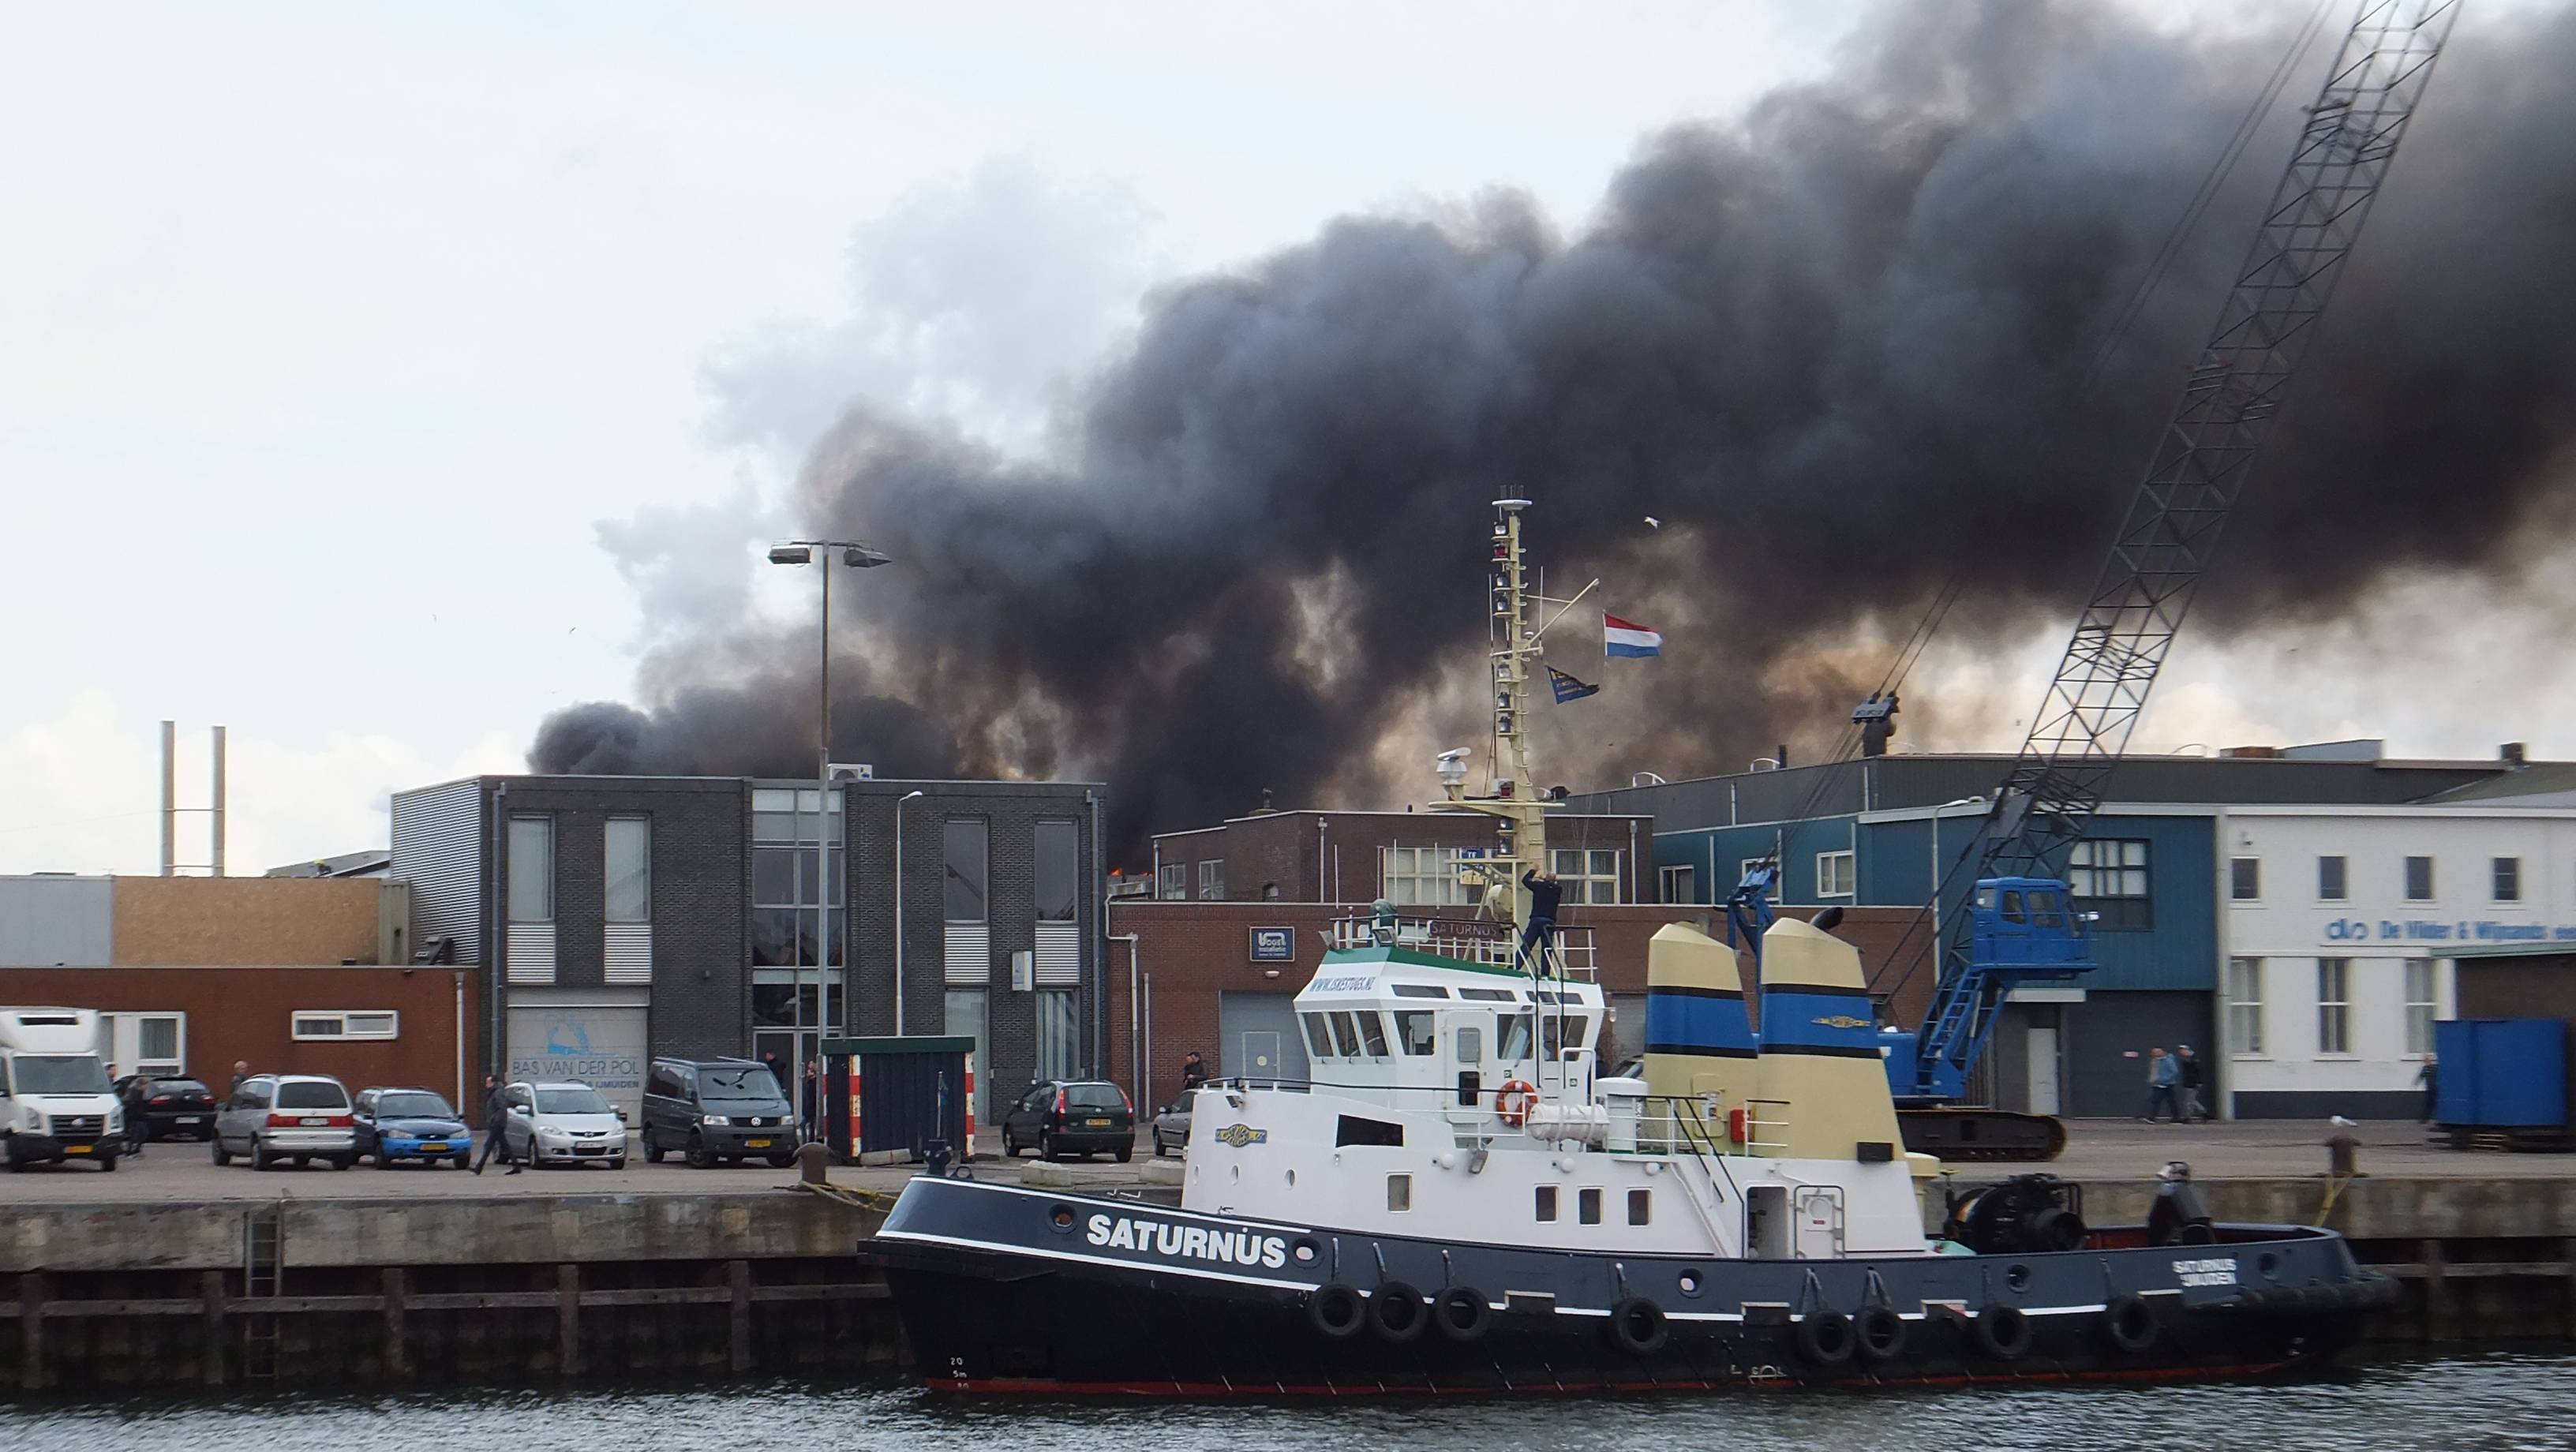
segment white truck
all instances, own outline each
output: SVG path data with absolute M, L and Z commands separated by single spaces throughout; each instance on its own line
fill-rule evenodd
M 0 1162 L 16 1173 L 32 1164 L 85 1160 L 113 1172 L 123 1139 L 122 1109 L 97 1052 L 100 1021 L 96 1010 L 46 1007 L 0 1007 Z

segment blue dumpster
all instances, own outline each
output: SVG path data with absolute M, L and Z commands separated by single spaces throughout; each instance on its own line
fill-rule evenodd
M 2564 1131 L 2567 1125 L 2567 1022 L 2560 1019 L 2462 1019 L 2435 1023 L 2435 1049 L 2438 1068 L 2434 1120 L 2446 1129 Z

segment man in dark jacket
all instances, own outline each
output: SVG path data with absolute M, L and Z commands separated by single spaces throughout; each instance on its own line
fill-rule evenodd
M 1181 1072 L 1182 1088 L 1185 1094 L 1203 1086 L 1209 1080 L 1209 1072 L 1199 1052 L 1194 1050 L 1187 1052 Z
M 2184 1121 L 2207 1121 L 2210 1113 L 2200 1098 L 2202 1082 L 2202 1068 L 2194 1050 L 2187 1043 L 2177 1046 L 2177 1059 L 2179 1118 Z
M 495 1076 L 487 1074 L 484 1081 L 487 1092 L 484 1104 L 485 1140 L 480 1157 L 473 1167 L 473 1173 L 481 1174 L 497 1153 L 510 1167 L 508 1174 L 520 1174 L 522 1166 L 510 1155 L 506 1142 L 507 1103 L 503 1087 Z
M 1528 962 L 1535 946 L 1539 973 L 1543 976 L 1553 976 L 1547 955 L 1554 942 L 1555 921 L 1562 890 L 1554 872 L 1534 869 L 1525 872 L 1520 881 L 1531 897 L 1529 913 L 1516 955 L 1515 968 L 1522 967 Z

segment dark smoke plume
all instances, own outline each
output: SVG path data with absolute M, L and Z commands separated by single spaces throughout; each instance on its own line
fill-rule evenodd
M 1960 561 L 1968 584 L 1949 635 L 2000 641 L 2070 615 L 2208 323 L 2326 56 L 2313 49 L 2168 282 L 2097 386 L 2081 388 L 2092 351 L 2286 41 L 2287 29 L 2198 43 L 2087 5 L 1888 6 L 1827 80 L 1777 91 L 1734 122 L 1679 127 L 1645 142 L 1586 232 L 1563 239 L 1524 197 L 1499 191 L 1441 218 L 1343 218 L 1304 245 L 1157 296 L 1130 348 L 1099 369 L 1048 464 L 1007 461 L 930 424 L 856 405 L 810 454 L 800 506 L 814 527 L 865 534 L 899 559 L 852 594 L 835 753 L 901 773 L 1057 774 L 1105 778 L 1130 859 L 1145 833 L 1238 815 L 1274 787 L 1282 805 L 1387 805 L 1428 785 L 1387 743 L 1480 741 L 1481 531 L 1489 499 L 1530 496 L 1553 587 L 1604 576 L 1608 607 L 1667 629 L 1664 661 L 1612 672 L 1613 692 L 1551 716 L 1551 779 L 1582 785 L 1735 767 L 1779 740 L 1821 747 L 1878 666 L 1850 644 L 1905 628 Z M 2394 573 L 2425 567 L 2508 572 L 2563 538 L 2558 498 L 2576 425 L 2576 89 L 2576 22 L 2478 11 L 2461 25 L 2193 621 L 2196 637 L 2335 616 Z M 648 667 L 644 709 L 590 704 L 549 719 L 532 754 L 538 770 L 803 771 L 811 763 L 810 647 L 720 633 L 665 649 Z M 1598 669 L 1598 640 L 1570 629 L 1564 662 Z

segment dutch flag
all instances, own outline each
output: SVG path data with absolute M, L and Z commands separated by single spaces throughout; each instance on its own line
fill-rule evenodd
M 1609 657 L 1654 657 L 1660 654 L 1662 634 L 1655 630 L 1605 613 L 1603 617 L 1605 655 Z

